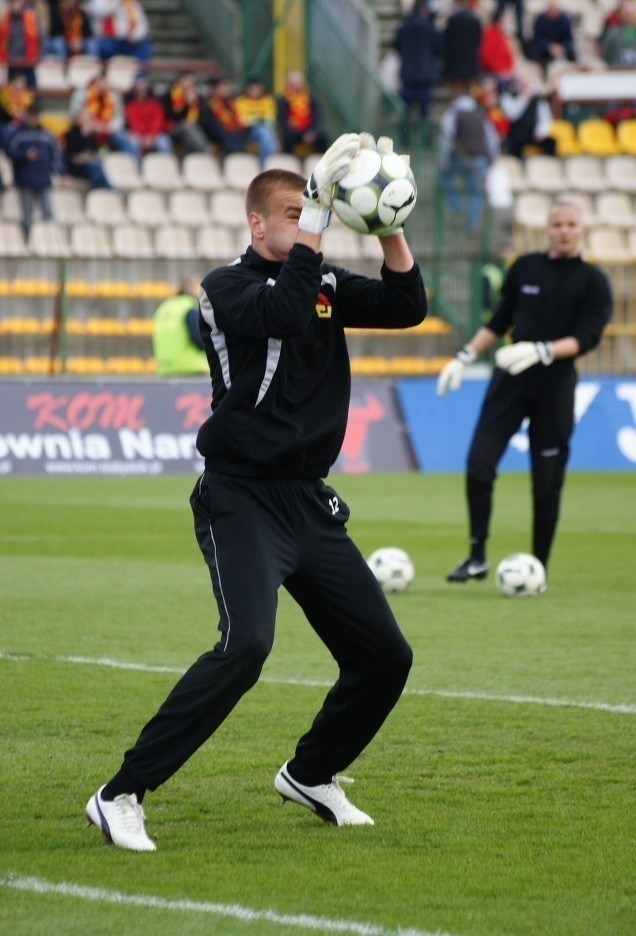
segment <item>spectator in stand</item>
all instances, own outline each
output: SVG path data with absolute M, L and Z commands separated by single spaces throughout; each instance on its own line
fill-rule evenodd
M 0 88 L 0 150 L 4 148 L 4 139 L 18 123 L 22 121 L 27 110 L 35 101 L 35 91 L 28 87 L 25 75 L 18 74 Z
M 545 11 L 536 17 L 532 37 L 528 51 L 528 57 L 546 66 L 551 62 L 567 60 L 572 61 L 577 61 L 571 18 L 556 0 L 549 0 Z
M 146 63 L 152 58 L 152 44 L 149 37 L 149 22 L 142 5 L 138 0 L 89 0 L 85 8 L 91 19 L 93 31 L 99 40 L 99 55 L 104 61 L 115 55 L 131 55 L 141 62 Z
M 268 157 L 279 151 L 280 146 L 277 135 L 277 104 L 274 95 L 268 91 L 266 86 L 262 79 L 256 76 L 251 76 L 247 80 L 244 92 L 236 97 L 236 109 L 241 123 L 249 130 L 248 139 L 256 145 L 261 166 L 263 169 Z
M 495 12 L 490 23 L 484 28 L 479 53 L 479 59 L 480 69 L 483 74 L 493 75 L 501 84 L 512 78 L 515 72 L 516 66 L 515 55 L 508 37 L 501 26 L 503 12 Z
M 404 19 L 397 31 L 394 40 L 394 46 L 400 58 L 400 94 L 410 111 L 415 113 L 424 121 L 428 120 L 432 90 L 436 82 L 441 76 L 443 59 L 442 38 L 435 26 L 429 0 L 416 0 L 411 11 Z
M 521 73 L 501 94 L 500 99 L 501 108 L 510 122 L 510 126 L 504 147 L 507 154 L 523 159 L 525 146 L 537 146 L 543 155 L 556 155 L 556 139 L 550 135 L 554 117 L 548 100 L 539 94 L 539 90 L 532 78 Z
M 9 0 L 8 7 L 0 19 L 0 63 L 8 66 L 8 81 L 16 74 L 24 75 L 30 88 L 36 86 L 35 67 L 41 56 L 42 40 L 38 11 L 26 0 Z
M 103 69 L 100 74 L 94 77 L 87 85 L 77 88 L 70 99 L 69 114 L 72 120 L 80 111 L 87 109 L 93 120 L 93 128 L 98 137 L 99 146 L 106 145 L 112 150 L 130 153 L 136 157 L 139 149 L 125 131 L 123 104 L 121 94 L 116 90 L 109 87 Z
M 149 152 L 158 152 L 171 153 L 173 149 L 170 135 L 166 129 L 167 122 L 164 108 L 161 102 L 154 94 L 147 73 L 141 72 L 136 75 L 133 87 L 126 99 L 124 107 L 125 121 L 129 139 L 137 149 L 137 157 L 140 163 L 144 155 Z
M 440 154 L 441 186 L 445 196 L 449 218 L 464 224 L 462 208 L 466 204 L 468 211 L 468 228 L 471 235 L 476 235 L 481 231 L 485 207 L 485 186 L 488 169 L 499 153 L 499 142 L 496 130 L 483 105 L 465 86 L 456 85 L 456 95 L 440 118 Z
M 482 28 L 480 21 L 472 9 L 468 0 L 454 0 L 453 11 L 448 18 L 443 35 L 444 75 L 447 81 L 451 83 L 457 81 L 474 81 L 479 72 L 479 52 L 481 44 Z
M 495 129 L 500 143 L 500 147 L 503 147 L 503 143 L 508 135 L 511 123 L 501 107 L 499 96 L 499 85 L 497 79 L 491 75 L 484 75 L 475 91 L 475 98 L 485 110 L 488 117 Z
M 25 242 L 28 242 L 33 216 L 35 202 L 39 201 L 44 219 L 48 221 L 54 220 L 50 196 L 53 175 L 59 173 L 61 166 L 61 154 L 56 138 L 41 126 L 39 105 L 33 102 L 26 112 L 23 119 L 11 131 L 6 142 L 6 151 L 12 163 L 14 182 L 19 194 L 22 213 L 22 224 Z
M 90 19 L 86 13 L 81 7 L 79 0 L 52 0 L 50 8 L 51 22 L 49 34 L 46 38 L 44 47 L 46 54 L 65 60 L 73 56 L 83 54 L 97 58 L 99 53 L 99 42 L 93 35 Z
M 184 71 L 173 82 L 164 96 L 163 101 L 164 112 L 166 117 L 166 128 L 173 142 L 183 156 L 193 152 L 208 152 L 211 148 L 210 142 L 200 122 L 203 116 L 202 102 L 199 94 L 195 73 Z
M 278 99 L 278 123 L 283 152 L 294 153 L 298 147 L 321 153 L 327 149 L 328 143 L 326 135 L 321 128 L 321 117 L 319 103 L 308 87 L 304 72 L 295 69 L 288 72 L 285 85 Z
M 617 12 L 617 21 L 605 29 L 601 44 L 602 57 L 611 67 L 624 68 L 636 68 L 636 0 L 623 0 Z
M 503 14 L 507 6 L 514 6 L 515 10 L 517 33 L 517 37 L 523 46 L 524 36 L 524 17 L 525 13 L 524 4 L 524 0 L 497 0 L 497 3 L 494 16 L 499 19 Z
M 100 144 L 98 134 L 95 129 L 95 122 L 88 108 L 84 108 L 73 117 L 70 128 L 63 137 L 63 146 L 64 164 L 67 174 L 75 178 L 87 180 L 91 189 L 112 187 L 107 177 L 99 155 Z

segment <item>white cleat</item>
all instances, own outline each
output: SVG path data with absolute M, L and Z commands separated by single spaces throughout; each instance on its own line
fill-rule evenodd
M 275 778 L 274 787 L 284 801 L 291 801 L 306 807 L 316 813 L 319 818 L 328 823 L 336 826 L 355 825 L 374 825 L 373 819 L 353 805 L 347 798 L 341 786 L 339 781 L 354 782 L 345 777 L 335 778 L 330 783 L 314 786 L 308 786 L 301 784 L 292 778 L 287 770 L 287 762 L 281 768 Z
M 145 817 L 142 806 L 138 803 L 136 794 L 121 794 L 112 801 L 103 800 L 101 796 L 103 785 L 86 805 L 87 824 L 96 826 L 102 833 L 107 842 L 121 848 L 136 851 L 156 851 L 156 843 L 147 836 L 144 823 Z

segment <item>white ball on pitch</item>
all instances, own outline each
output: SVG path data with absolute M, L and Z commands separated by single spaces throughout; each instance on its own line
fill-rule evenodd
M 402 226 L 416 205 L 417 189 L 412 169 L 399 155 L 392 152 L 383 154 L 374 149 L 363 148 L 352 161 L 350 169 L 337 185 L 332 207 L 335 213 L 345 225 L 362 234 L 389 234 Z
M 525 553 L 515 553 L 506 557 L 498 564 L 495 574 L 495 583 L 501 594 L 507 597 L 525 597 L 539 595 L 547 589 L 545 567 L 535 556 Z
M 415 571 L 413 563 L 406 551 L 397 547 L 384 547 L 376 550 L 372 553 L 367 562 L 376 579 L 384 592 L 388 593 L 405 591 L 414 579 Z

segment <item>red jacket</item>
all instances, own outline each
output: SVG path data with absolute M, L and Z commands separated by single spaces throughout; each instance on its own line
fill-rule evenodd
M 133 133 L 140 136 L 155 136 L 166 131 L 166 120 L 165 113 L 160 101 L 154 97 L 149 97 L 144 100 L 133 97 L 125 104 L 125 118 L 128 129 Z
M 513 52 L 507 37 L 497 25 L 489 25 L 483 31 L 479 55 L 480 67 L 482 71 L 499 75 L 509 75 L 515 71 L 515 60 Z

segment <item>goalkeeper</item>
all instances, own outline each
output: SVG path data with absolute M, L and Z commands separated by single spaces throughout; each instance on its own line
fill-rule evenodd
M 196 537 L 209 571 L 219 617 L 219 641 L 189 668 L 125 755 L 121 769 L 87 802 L 87 817 L 115 846 L 149 852 L 156 846 L 146 833 L 141 799 L 169 779 L 219 727 L 243 695 L 256 683 L 273 643 L 279 587 L 285 587 L 337 663 L 340 672 L 317 715 L 275 777 L 274 787 L 283 799 L 302 805 L 333 825 L 373 825 L 373 819 L 350 802 L 336 778 L 371 741 L 402 694 L 413 656 L 378 582 L 346 530 L 350 510 L 337 492 L 323 481 L 337 457 L 344 438 L 349 407 L 351 377 L 344 327 L 406 328 L 424 320 L 427 302 L 421 274 L 401 229 L 380 238 L 384 259 L 379 278 L 367 278 L 323 261 L 320 239 L 329 222 L 335 184 L 347 171 L 362 146 L 376 146 L 368 134 L 344 134 L 322 155 L 309 180 L 283 169 L 266 170 L 251 181 L 245 200 L 252 243 L 235 263 L 211 271 L 201 283 L 199 325 L 212 376 L 212 414 L 200 430 L 196 441 L 206 466 L 191 496 Z M 380 138 L 377 149 L 392 150 L 391 140 Z
M 495 368 L 473 436 L 467 460 L 466 490 L 470 531 L 470 555 L 446 577 L 450 583 L 485 579 L 489 569 L 486 552 L 497 466 L 512 436 L 518 431 L 524 419 L 528 418 L 533 510 L 533 554 L 547 567 L 558 519 L 561 493 L 570 450 L 569 442 L 574 426 L 574 404 L 577 375 L 574 360 L 597 346 L 611 313 L 612 301 L 608 280 L 600 270 L 580 257 L 584 232 L 579 206 L 558 198 L 552 205 L 548 220 L 548 252 L 522 255 L 512 265 L 504 281 L 501 299 L 492 317 L 440 372 L 437 388 L 439 396 L 460 387 L 466 366 L 493 347 L 504 334 L 513 340 L 495 352 Z

